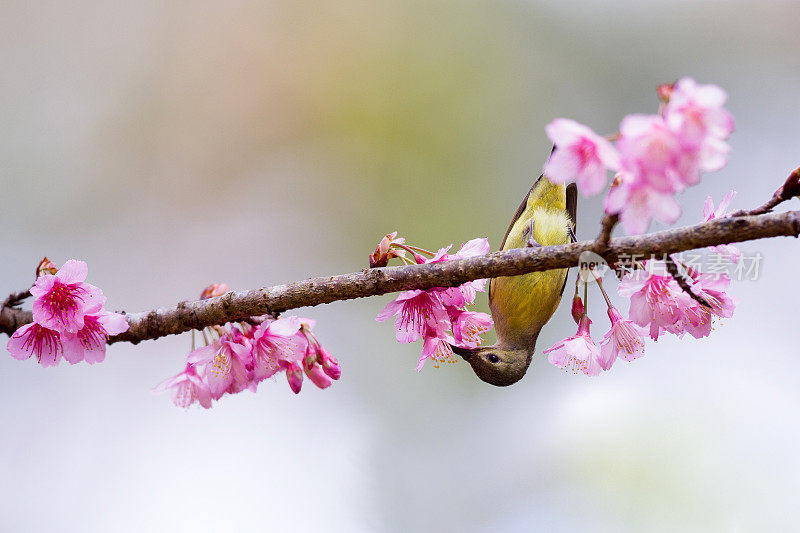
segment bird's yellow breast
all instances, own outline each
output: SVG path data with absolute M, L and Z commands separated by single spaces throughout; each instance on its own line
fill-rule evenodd
M 534 342 L 541 328 L 552 316 L 559 304 L 568 269 L 559 269 L 516 276 L 496 278 L 491 281 L 490 304 L 499 342 L 508 346 L 519 346 Z M 533 219 L 533 238 L 543 246 L 563 245 L 570 242 L 569 228 L 570 222 L 566 209 L 565 187 L 553 185 L 546 178 L 541 180 L 530 193 L 524 210 L 510 228 L 503 249 L 521 248 L 527 246 L 527 229 Z

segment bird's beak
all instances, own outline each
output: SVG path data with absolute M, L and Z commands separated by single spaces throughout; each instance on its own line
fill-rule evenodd
M 464 360 L 469 361 L 472 356 L 476 353 L 477 349 L 463 348 L 451 345 L 453 352 L 458 355 L 462 357 Z

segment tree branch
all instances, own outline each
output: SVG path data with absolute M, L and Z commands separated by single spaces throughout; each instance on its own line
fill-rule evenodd
M 759 207 L 751 210 L 739 210 L 730 215 L 735 217 L 750 215 L 757 215 L 769 213 L 778 205 L 783 202 L 791 199 L 800 196 L 800 166 L 791 173 L 784 183 L 773 195 L 766 203 Z
M 576 266 L 582 251 L 595 250 L 596 241 L 584 241 L 561 246 L 515 249 L 492 253 L 487 256 L 429 264 L 369 269 L 342 275 L 307 279 L 293 283 L 246 291 L 232 291 L 216 298 L 180 303 L 176 306 L 127 315 L 130 330 L 111 338 L 108 342 L 139 342 L 268 313 L 278 313 L 291 309 L 406 290 L 456 286 L 475 279 L 517 275 L 533 272 Z M 721 218 L 692 226 L 637 236 L 630 236 L 610 240 L 606 249 L 601 255 L 610 263 L 622 256 L 644 256 L 668 254 L 716 245 L 782 236 L 800 236 L 800 211 Z M 4 305 L 0 313 L 0 332 L 10 335 L 19 327 L 32 321 L 31 312 Z
M 24 291 L 10 294 L 2 304 L 3 307 L 14 307 L 22 303 L 26 299 L 31 296 L 30 290 L 26 290 Z
M 619 214 L 606 214 L 601 221 L 601 230 L 596 239 L 594 249 L 595 253 L 602 254 L 606 251 L 614 228 L 619 220 Z

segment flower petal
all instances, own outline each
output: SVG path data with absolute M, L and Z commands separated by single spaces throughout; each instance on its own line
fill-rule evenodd
M 84 282 L 88 274 L 88 267 L 86 263 L 78 260 L 70 259 L 64 263 L 64 264 L 55 275 L 63 284 L 74 284 Z

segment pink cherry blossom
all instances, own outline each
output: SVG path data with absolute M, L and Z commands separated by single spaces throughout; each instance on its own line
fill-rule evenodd
M 607 168 L 619 172 L 604 203 L 606 214 L 619 214 L 622 223 L 628 233 L 641 233 L 646 231 L 652 218 L 671 225 L 680 215 L 680 208 L 673 195 L 700 181 L 701 172 L 719 170 L 725 165 L 730 147 L 724 142 L 735 127 L 730 112 L 723 107 L 727 97 L 724 91 L 715 85 L 700 85 L 690 78 L 684 78 L 673 84 L 659 86 L 658 95 L 664 103 L 657 114 L 630 114 L 621 121 L 615 147 L 584 125 L 565 119 L 556 119 L 546 126 L 546 132 L 556 146 L 545 166 L 544 172 L 555 184 L 575 180 L 582 193 L 589 195 L 599 192 L 605 186 Z
M 482 341 L 481 335 L 493 327 L 493 321 L 490 315 L 480 312 L 463 311 L 458 313 L 455 319 L 452 323 L 453 335 L 458 346 L 464 348 L 476 348 Z
M 619 156 L 612 144 L 586 126 L 569 119 L 554 119 L 545 129 L 548 137 L 556 147 L 544 167 L 543 172 L 552 182 L 557 184 L 575 181 L 581 192 L 587 196 L 596 194 L 604 188 L 607 180 L 606 169 L 617 170 L 619 165 Z
M 447 333 L 440 337 L 434 336 L 425 336 L 421 356 L 416 367 L 418 373 L 422 369 L 425 363 L 428 359 L 432 360 L 434 367 L 438 368 L 440 362 L 454 363 L 458 360 L 452 349 L 452 345 L 455 343 L 455 339 Z
M 272 376 L 281 369 L 281 362 L 301 362 L 306 352 L 307 342 L 303 337 L 298 335 L 301 325 L 300 319 L 294 316 L 273 320 L 269 320 L 259 325 L 253 333 L 253 379 L 259 381 Z
M 247 368 L 251 362 L 252 356 L 249 345 L 233 341 L 229 335 L 223 334 L 219 341 L 197 349 L 192 352 L 187 359 L 188 363 L 195 365 L 205 365 L 203 375 L 213 398 L 218 399 L 227 392 L 236 393 L 248 388 L 250 382 Z
M 487 238 L 477 238 L 469 241 L 461 246 L 460 250 L 452 257 L 455 259 L 465 259 L 487 255 L 490 251 L 490 245 Z M 464 303 L 458 307 L 465 305 L 472 304 L 475 300 L 477 292 L 484 292 L 488 279 L 477 279 L 465 283 L 459 286 L 451 288 L 446 291 L 457 292 L 463 297 Z M 445 298 L 441 298 L 446 305 Z M 456 296 L 453 300 L 459 300 Z M 452 303 L 457 304 L 455 301 Z
M 187 408 L 197 401 L 204 409 L 209 409 L 212 404 L 212 396 L 208 385 L 204 379 L 199 375 L 195 366 L 190 364 L 186 368 L 183 372 L 171 378 L 165 380 L 153 389 L 153 393 L 160 393 L 171 390 L 173 403 L 178 407 Z
M 105 301 L 102 291 L 97 287 L 84 282 L 88 273 L 88 269 L 85 262 L 69 259 L 55 275 L 47 274 L 38 277 L 34 285 L 30 290 L 31 294 L 35 299 L 32 304 L 33 321 L 47 328 L 68 333 L 76 333 L 84 327 L 84 314 L 100 309 Z
M 617 144 L 621 159 L 621 169 L 635 177 L 638 185 L 646 184 L 650 188 L 662 193 L 670 194 L 681 191 L 689 185 L 696 184 L 700 178 L 700 168 L 696 151 L 683 143 L 679 134 L 672 130 L 662 116 L 633 114 L 625 117 L 620 124 L 620 135 Z
M 710 308 L 704 306 L 692 300 L 687 302 L 683 314 L 682 321 L 676 326 L 680 331 L 684 331 L 696 338 L 702 338 L 707 336 L 711 333 L 715 317 L 729 318 L 733 315 L 737 302 L 735 298 L 726 293 L 731 281 L 727 274 L 701 274 L 690 271 L 693 283 L 692 290 L 709 304 Z
M 585 314 L 580 320 L 576 335 L 566 338 L 542 353 L 547 354 L 549 362 L 562 369 L 571 369 L 575 372 L 580 371 L 589 376 L 596 376 L 601 372 L 600 357 L 600 352 L 590 335 L 590 327 L 591 321 Z
M 680 135 L 682 144 L 698 152 L 700 166 L 705 171 L 717 171 L 725 165 L 730 148 L 724 141 L 734 130 L 734 121 L 730 112 L 723 107 L 727 98 L 726 92 L 716 85 L 700 85 L 690 78 L 684 78 L 675 83 L 669 97 L 669 101 L 663 110 L 663 114 L 671 129 Z
M 57 366 L 64 352 L 64 350 L 59 332 L 47 328 L 35 322 L 23 326 L 17 329 L 7 342 L 7 349 L 16 360 L 23 360 L 35 355 L 38 363 L 45 367 Z
M 645 344 L 641 328 L 629 320 L 623 319 L 617 308 L 609 307 L 608 314 L 612 324 L 610 329 L 605 335 L 601 342 L 600 353 L 600 365 L 605 370 L 609 370 L 618 356 L 627 361 L 632 361 L 644 355 Z
M 620 282 L 618 286 L 619 295 L 631 298 L 629 315 L 631 320 L 640 326 L 645 327 L 649 326 L 650 337 L 656 340 L 663 331 L 677 332 L 676 327 L 683 317 L 683 310 L 691 306 L 691 297 L 687 296 L 670 274 L 658 275 L 653 272 L 667 272 L 662 261 L 648 261 L 646 270 L 638 269 L 626 275 Z
M 474 313 L 466 311 L 466 306 L 474 302 L 478 291 L 484 293 L 488 279 L 481 279 L 468 282 L 456 287 L 444 287 L 427 290 L 415 290 L 403 292 L 379 313 L 375 320 L 384 321 L 395 316 L 395 331 L 398 342 L 407 343 L 423 338 L 422 352 L 417 367 L 418 372 L 429 358 L 437 368 L 440 362 L 455 362 L 457 359 L 452 349 L 453 345 L 476 347 L 480 341 L 480 334 L 491 328 L 492 324 L 491 318 L 484 313 Z M 414 259 L 419 264 L 430 264 L 482 256 L 489 253 L 490 246 L 487 238 L 475 238 L 464 243 L 457 252 L 450 254 L 451 245 L 441 248 L 428 259 L 414 252 Z M 336 379 L 329 371 L 323 359 L 322 366 L 328 376 Z
M 723 198 L 715 210 L 712 197 L 708 196 L 704 204 L 703 219 L 703 223 L 715 219 L 727 217 L 726 211 L 730 202 L 736 196 L 736 191 L 731 190 Z M 741 253 L 738 248 L 730 244 L 723 244 L 709 247 L 709 249 L 727 258 L 734 263 L 739 263 L 741 259 Z
M 446 309 L 440 298 L 435 291 L 410 290 L 400 293 L 398 297 L 387 305 L 375 319 L 379 321 L 384 321 L 392 317 L 396 317 L 395 322 L 396 337 L 399 342 L 406 343 L 415 341 L 424 335 L 430 330 L 435 331 L 445 331 L 450 328 L 450 323 Z
M 621 223 L 628 234 L 640 234 L 646 231 L 653 218 L 664 224 L 672 224 L 680 215 L 680 207 L 672 194 L 660 192 L 649 186 L 644 180 L 638 180 L 630 174 L 621 173 L 615 181 L 604 201 L 605 212 L 609 214 L 619 214 Z
M 435 292 L 443 305 L 457 308 L 461 308 L 474 302 L 478 292 L 485 292 L 487 279 L 478 279 L 453 287 L 432 289 L 426 292 Z M 447 254 L 452 245 L 439 249 L 435 255 L 429 259 L 420 258 L 417 262 L 427 264 L 460 259 L 466 259 L 485 255 L 489 253 L 490 246 L 487 238 L 476 238 L 467 242 L 454 254 Z
M 488 254 L 490 251 L 490 245 L 487 238 L 475 238 L 465 243 L 460 247 L 459 251 L 454 254 L 457 258 L 463 259 L 481 256 Z
M 84 327 L 76 333 L 62 333 L 62 339 L 65 359 L 72 365 L 84 360 L 90 364 L 104 361 L 106 353 L 107 340 L 109 336 L 119 334 L 128 330 L 129 325 L 124 315 L 101 310 L 84 315 Z

